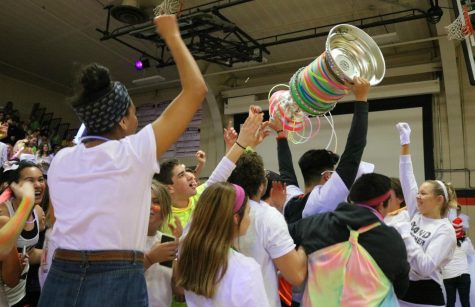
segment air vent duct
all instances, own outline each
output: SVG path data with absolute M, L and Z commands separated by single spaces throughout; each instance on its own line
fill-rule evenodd
M 123 23 L 131 25 L 144 23 L 152 17 L 148 14 L 154 6 L 154 3 L 150 3 L 150 1 L 128 0 L 124 0 L 122 1 L 118 1 L 118 4 L 113 5 L 111 12 L 112 17 L 117 20 Z

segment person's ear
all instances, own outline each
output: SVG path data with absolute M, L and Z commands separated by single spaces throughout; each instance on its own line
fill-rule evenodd
M 239 217 L 237 213 L 236 212 L 233 216 L 233 221 L 236 226 L 239 224 Z
M 174 193 L 174 189 L 173 185 L 168 184 L 166 185 L 165 185 L 167 190 L 169 194 L 173 194 Z
M 375 209 L 384 217 L 388 214 L 389 206 L 384 207 L 384 202 L 381 202 Z
M 445 200 L 445 197 L 441 195 L 438 195 L 437 198 L 438 202 L 439 200 L 442 206 L 443 205 Z
M 123 131 L 127 130 L 127 119 L 124 115 L 120 120 L 119 123 L 119 127 L 122 129 L 120 130 L 125 130 Z

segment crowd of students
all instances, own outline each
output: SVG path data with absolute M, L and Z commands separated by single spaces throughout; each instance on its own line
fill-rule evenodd
M 361 160 L 367 140 L 369 82 L 356 77 L 351 87 L 356 99 L 352 122 L 342 156 L 324 149 L 314 149 L 302 154 L 298 163 L 304 179 L 304 188 L 299 188 L 286 135 L 278 117 L 266 122 L 260 107 L 250 106 L 248 116 L 238 133 L 229 127 L 224 130 L 226 153 L 205 182 L 200 184 L 197 174 L 207 160 L 204 152 L 197 152 L 198 168 L 190 169 L 175 159 L 157 162 L 182 133 L 205 97 L 207 88 L 199 69 L 183 42 L 174 16 L 160 16 L 155 19 L 157 30 L 172 53 L 180 75 L 182 90 L 161 116 L 138 132 L 135 106 L 123 84 L 112 80 L 107 68 L 97 64 L 86 66 L 78 79 L 82 89 L 73 99 L 73 108 L 88 130 L 79 144 L 59 151 L 44 169 L 41 155 L 29 160 L 31 140 L 24 142 L 17 161 L 8 156 L 2 179 L 4 185 L 0 205 L 0 253 L 1 259 L 0 306 L 332 306 L 453 306 L 457 289 L 463 307 L 469 305 L 470 276 L 464 268 L 472 244 L 463 231 L 461 217 L 447 218 L 448 208 L 457 206 L 454 187 L 442 181 L 430 179 L 418 186 L 413 173 L 410 151 L 410 126 L 406 123 L 397 124 L 401 147 L 399 180 L 372 172 L 374 166 Z M 262 157 L 254 150 L 273 129 L 275 133 L 279 172 L 266 171 Z M 29 280 L 39 273 L 40 278 L 35 286 Z M 39 238 L 46 230 L 44 244 Z
M 56 134 L 51 136 L 46 126 L 40 128 L 37 120 L 32 121 L 20 121 L 17 112 L 13 108 L 11 103 L 7 103 L 0 111 L 0 166 L 3 170 L 9 167 L 8 161 L 28 160 L 39 165 L 42 171 L 46 176 L 48 172 L 49 166 L 55 154 L 62 148 L 74 145 L 71 139 L 61 138 Z

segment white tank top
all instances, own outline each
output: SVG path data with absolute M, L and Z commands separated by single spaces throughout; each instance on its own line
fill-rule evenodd
M 22 236 L 23 232 L 20 235 L 17 240 L 16 247 L 22 249 L 20 248 L 26 247 L 27 249 L 33 247 L 38 243 L 39 239 L 39 228 L 40 230 L 39 220 L 35 209 L 33 209 L 34 223 L 35 221 L 37 231 L 34 237 L 30 239 L 27 239 Z M 10 217 L 11 217 L 15 214 L 11 200 L 6 200 L 5 204 L 9 212 Z
M 19 283 L 15 287 L 11 288 L 5 285 L 4 287 L 7 298 L 10 305 L 13 305 L 19 302 L 26 294 L 26 287 L 27 275 L 29 268 L 29 263 L 24 268 L 21 274 Z M 21 248 L 26 247 L 27 250 L 31 249 L 38 243 L 40 226 L 38 217 L 35 209 L 33 209 L 34 222 L 36 225 L 36 233 L 33 238 L 29 239 L 24 238 L 21 234 L 18 238 L 16 244 L 17 248 Z M 11 218 L 15 212 L 12 205 L 11 200 L 5 202 Z

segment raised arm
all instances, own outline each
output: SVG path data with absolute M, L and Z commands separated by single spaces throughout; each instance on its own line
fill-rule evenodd
M 417 210 L 417 200 L 418 186 L 414 174 L 410 152 L 410 135 L 411 131 L 410 126 L 406 123 L 399 123 L 395 126 L 399 132 L 400 136 L 401 149 L 400 154 L 399 171 L 399 175 L 402 189 L 408 212 L 411 220 Z
M 205 166 L 206 162 L 206 154 L 204 151 L 200 150 L 198 150 L 195 155 L 195 156 L 197 159 L 198 163 L 195 168 L 194 171 L 194 173 L 197 179 L 200 177 L 201 173 Z
M 279 169 L 279 173 L 281 180 L 285 182 L 288 186 L 293 185 L 298 187 L 298 183 L 293 164 L 292 156 L 285 132 L 284 132 L 282 124 L 280 118 L 274 118 L 269 125 L 277 134 L 276 141 L 277 139 L 277 153 Z
M 23 198 L 16 212 L 0 230 L 0 258 L 2 258 L 8 254 L 16 244 L 16 240 L 23 228 L 27 219 L 31 213 L 34 206 L 34 190 L 33 185 L 29 182 L 24 182 L 21 186 L 13 182 L 10 186 L 17 198 Z
M 350 129 L 347 139 L 346 145 L 336 170 L 338 176 L 332 175 L 328 181 L 323 186 L 317 185 L 310 194 L 305 207 L 302 213 L 302 217 L 306 217 L 321 213 L 335 210 L 339 203 L 345 201 L 349 193 L 349 190 L 356 177 L 366 143 L 368 120 L 368 106 L 367 99 L 369 91 L 369 82 L 364 79 L 355 77 L 352 89 L 357 101 L 354 105 L 354 112 Z
M 346 145 L 338 165 L 336 171 L 349 190 L 350 188 L 356 178 L 360 162 L 366 145 L 366 141 L 368 126 L 368 105 L 367 101 L 370 85 L 368 81 L 362 78 L 356 77 L 352 88 L 356 101 L 354 105 L 354 113 L 349 133 L 348 133 Z
M 286 184 L 286 202 L 295 196 L 303 194 L 298 185 L 298 182 L 293 165 L 293 161 L 291 152 L 286 135 L 283 128 L 280 118 L 274 118 L 269 125 L 277 134 L 276 141 L 277 139 L 277 153 L 280 179 Z
M 238 136 L 238 135 L 233 126 L 233 122 L 230 120 L 229 120 L 225 129 L 224 127 L 224 132 L 225 152 L 227 153 L 229 151 L 236 141 Z
M 197 110 L 201 105 L 207 92 L 207 88 L 205 82 L 198 66 L 182 39 L 180 33 L 175 15 L 163 15 L 155 18 L 155 22 L 157 30 L 166 43 L 170 50 L 177 67 L 180 78 L 182 89 L 179 94 L 166 109 L 159 118 L 152 123 L 156 141 L 157 155 L 157 159 L 179 138 L 191 120 Z
M 247 146 L 254 148 L 263 140 L 265 127 L 262 130 L 263 124 L 262 122 L 263 118 L 263 113 L 260 112 L 260 109 L 256 109 L 253 105 L 250 108 L 248 117 L 242 126 L 239 135 L 235 141 L 231 144 L 229 149 L 226 154 L 213 171 L 206 183 L 206 187 L 212 185 L 213 183 L 227 181 L 227 180 L 236 166 L 235 164 Z

